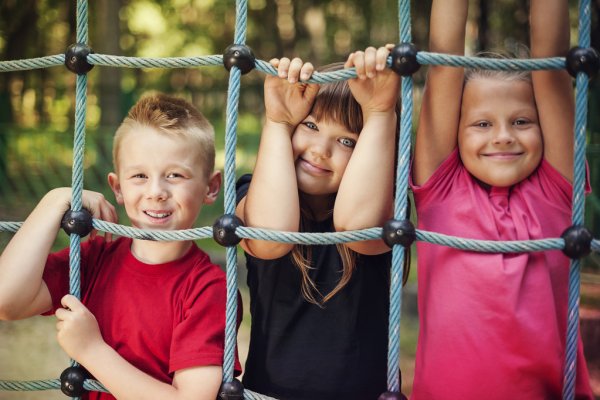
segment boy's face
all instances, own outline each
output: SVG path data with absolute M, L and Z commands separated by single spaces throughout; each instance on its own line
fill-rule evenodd
M 221 182 L 221 176 L 218 171 L 206 176 L 205 164 L 199 155 L 201 151 L 191 148 L 188 140 L 175 135 L 168 135 L 157 132 L 154 128 L 138 126 L 126 134 L 122 139 L 117 157 L 118 170 L 108 176 L 109 183 L 115 194 L 118 203 L 124 205 L 133 226 L 143 229 L 178 230 L 192 228 L 203 205 L 212 203 L 216 200 Z
M 527 178 L 539 165 L 543 151 L 543 143 L 532 86 L 530 82 L 483 78 L 476 78 L 468 82 L 464 88 L 458 139 L 460 155 L 465 168 L 476 178 L 489 185 L 499 187 L 511 186 Z

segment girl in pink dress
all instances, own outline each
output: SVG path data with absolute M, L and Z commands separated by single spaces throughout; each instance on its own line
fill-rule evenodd
M 411 185 L 414 190 L 419 229 L 473 239 L 500 240 L 528 240 L 558 237 L 570 225 L 573 171 L 573 123 L 574 109 L 571 79 L 565 70 L 522 72 L 484 71 L 431 65 L 428 73 L 416 141 Z M 419 303 L 420 329 L 412 399 L 560 399 L 562 393 L 567 309 L 569 261 L 560 251 L 507 254 L 479 253 L 419 242 L 417 246 L 419 265 Z M 531 56 L 537 58 L 566 55 L 569 47 L 568 1 L 564 0 L 532 0 L 530 12 Z M 468 0 L 433 0 L 430 27 L 430 52 L 460 55 L 464 53 Z M 579 340 L 576 390 L 577 398 L 592 399 L 588 374 Z

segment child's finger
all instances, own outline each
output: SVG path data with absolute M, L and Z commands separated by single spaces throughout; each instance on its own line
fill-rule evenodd
M 68 310 L 64 308 L 58 308 L 55 313 L 56 318 L 59 320 L 59 323 L 63 321 L 68 316 L 69 310 Z M 57 324 L 57 329 L 58 327 L 58 322 Z
M 390 49 L 389 49 L 386 44 L 386 47 L 381 47 L 377 49 L 376 60 L 376 70 L 378 71 L 382 71 L 386 68 L 387 64 L 387 59 L 390 53 Z
M 349 61 L 355 68 L 357 76 L 360 79 L 364 79 L 366 78 L 365 69 L 365 56 L 364 52 L 360 51 L 358 51 L 351 54 L 351 61 L 349 58 Z
M 299 79 L 301 69 L 304 64 L 302 60 L 301 59 L 296 57 L 290 63 L 290 64 L 287 76 L 289 82 L 292 83 L 296 83 Z
M 280 60 L 278 58 L 274 58 L 269 61 L 269 62 L 274 68 L 278 68 L 278 67 Z
M 314 67 L 311 62 L 307 62 L 301 67 L 300 74 L 300 79 L 304 81 L 309 80 L 312 75 L 314 71 Z
M 285 57 L 280 59 L 277 68 L 278 72 L 278 76 L 281 78 L 285 78 L 289 75 L 288 74 L 290 63 L 290 59 Z
M 369 47 L 365 50 L 364 54 L 365 72 L 368 78 L 372 78 L 375 74 L 376 68 L 377 54 L 377 50 L 373 47 Z
M 61 300 L 61 305 L 66 309 L 74 311 L 82 307 L 83 307 L 83 305 L 78 298 L 70 294 L 66 294 L 68 295 L 63 296 Z

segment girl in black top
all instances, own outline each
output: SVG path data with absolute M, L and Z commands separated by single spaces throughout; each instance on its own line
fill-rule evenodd
M 356 67 L 358 79 L 322 85 L 300 83 L 312 76 L 313 66 L 298 59 L 274 59 L 270 62 L 278 71 L 279 77 L 266 76 L 264 93 L 266 116 L 253 176 L 243 176 L 238 183 L 238 204 L 236 212 L 246 225 L 282 231 L 335 232 L 380 226 L 393 215 L 393 182 L 399 77 L 385 67 L 390 46 L 376 49 L 372 47 L 350 55 L 343 67 Z M 335 245 L 303 246 L 269 241 L 243 240 L 241 244 L 247 254 L 252 320 L 250 349 L 244 377 L 244 387 L 279 399 L 310 400 L 339 398 L 360 400 L 375 399 L 386 389 L 388 298 L 390 250 L 380 239 Z

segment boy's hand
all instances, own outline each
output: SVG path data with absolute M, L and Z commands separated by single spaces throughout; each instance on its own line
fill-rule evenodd
M 273 59 L 269 62 L 278 70 L 278 77 L 268 75 L 265 80 L 264 91 L 266 117 L 268 121 L 285 124 L 295 128 L 309 113 L 320 86 L 315 84 L 300 83 L 299 80 L 306 80 L 310 78 L 314 70 L 312 63 L 303 63 L 301 59 L 297 58 L 291 60 L 287 58 Z
M 93 217 L 94 218 L 113 223 L 118 223 L 118 217 L 115 207 L 109 202 L 105 198 L 101 193 L 84 190 L 82 196 L 82 200 L 83 206 L 91 212 Z M 106 241 L 111 241 L 113 235 L 107 232 L 104 236 Z M 97 231 L 93 229 L 89 236 L 92 240 L 96 235 Z
M 55 314 L 58 320 L 56 327 L 58 343 L 69 356 L 84 365 L 86 356 L 99 344 L 104 344 L 96 319 L 92 313 L 73 295 L 66 295 L 60 300 L 64 308 L 57 310 Z
M 388 44 L 377 49 L 373 47 L 369 47 L 364 51 L 358 51 L 350 54 L 345 64 L 345 68 L 355 67 L 357 75 L 357 79 L 352 79 L 348 81 L 352 93 L 356 100 L 361 106 L 366 120 L 371 113 L 388 112 L 394 109 L 398 96 L 400 79 L 398 75 L 386 67 L 387 58 L 394 44 Z

